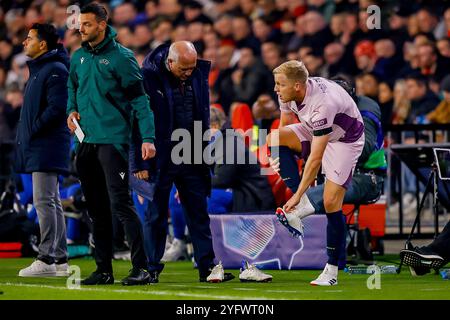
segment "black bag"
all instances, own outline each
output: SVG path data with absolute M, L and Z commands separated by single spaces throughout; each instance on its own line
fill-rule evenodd
M 32 221 L 28 220 L 26 210 L 20 201 L 13 184 L 9 184 L 3 193 L 0 198 L 0 242 L 20 242 L 23 244 L 22 249 L 22 256 L 36 256 L 37 252 L 37 245 L 39 242 L 39 227 Z
M 373 261 L 373 256 L 371 246 L 371 237 L 370 230 L 367 228 L 358 231 L 357 251 L 359 255 L 360 259 L 364 260 L 365 261 Z

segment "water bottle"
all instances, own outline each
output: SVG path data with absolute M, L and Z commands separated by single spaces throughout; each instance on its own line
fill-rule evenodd
M 346 272 L 350 274 L 371 274 L 375 273 L 375 268 L 370 268 L 370 266 L 349 266 L 344 269 L 344 272 Z M 386 265 L 384 266 L 378 266 L 379 270 L 380 270 L 380 274 L 397 274 L 398 268 L 397 266 L 393 265 Z
M 443 279 L 448 280 L 450 279 L 450 269 L 442 269 L 440 272 L 441 275 Z
M 381 266 L 381 274 L 397 274 L 398 272 L 398 267 L 394 265 L 384 265 L 386 266 Z
M 345 268 L 344 267 L 344 272 L 351 274 L 368 274 L 368 268 L 365 266 L 350 266 Z

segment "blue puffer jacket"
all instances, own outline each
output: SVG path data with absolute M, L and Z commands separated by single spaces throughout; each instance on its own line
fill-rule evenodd
M 70 133 L 66 123 L 66 113 L 68 93 L 67 86 L 69 63 L 69 58 L 66 51 L 62 45 L 58 45 L 57 49 L 52 50 L 37 58 L 29 61 L 30 76 L 24 92 L 24 101 L 18 126 L 14 167 L 16 172 L 20 173 L 43 172 L 54 172 L 66 175 L 69 169 Z
M 149 162 L 157 161 L 150 168 L 162 170 L 166 167 L 170 160 L 171 148 L 172 148 L 171 137 L 173 131 L 174 121 L 173 117 L 174 109 L 173 94 L 165 68 L 164 62 L 167 57 L 170 45 L 164 44 L 155 49 L 145 58 L 142 69 L 144 80 L 144 87 L 146 92 L 150 99 L 150 105 L 155 117 L 155 131 L 156 139 L 155 144 L 157 152 L 156 157 Z M 199 115 L 202 122 L 202 133 L 209 129 L 209 97 L 208 76 L 211 62 L 199 59 L 191 77 L 195 100 L 195 114 Z M 130 163 L 131 171 L 134 172 L 145 169 L 149 169 L 149 165 L 142 161 L 140 150 L 141 141 L 135 130 L 133 147 L 130 153 Z M 209 170 L 209 166 L 203 165 L 205 171 Z

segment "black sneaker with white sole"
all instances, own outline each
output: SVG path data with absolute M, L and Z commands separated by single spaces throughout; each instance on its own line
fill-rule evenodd
M 427 267 L 417 267 L 409 266 L 410 272 L 412 276 L 422 276 L 426 274 L 430 273 L 431 269 Z
M 87 278 L 81 281 L 81 285 L 103 285 L 114 284 L 114 278 L 112 273 L 103 273 L 95 271 Z
M 400 252 L 400 258 L 405 265 L 413 267 L 414 268 L 439 269 L 446 264 L 444 258 L 435 253 L 430 251 L 423 248 L 416 247 L 413 250 L 405 249 Z

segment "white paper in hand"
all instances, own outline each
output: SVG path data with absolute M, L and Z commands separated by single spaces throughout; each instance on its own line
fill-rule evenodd
M 74 123 L 76 127 L 75 134 L 81 144 L 84 139 L 85 135 L 80 126 L 76 118 L 72 118 L 72 120 Z

